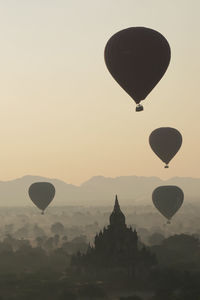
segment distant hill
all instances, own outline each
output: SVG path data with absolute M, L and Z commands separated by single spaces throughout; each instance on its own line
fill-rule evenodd
M 0 206 L 26 206 L 32 205 L 28 195 L 28 188 L 33 182 L 42 181 L 47 181 L 53 183 L 56 189 L 56 195 L 53 204 L 56 205 L 92 205 L 96 206 L 111 205 L 113 204 L 115 194 L 117 193 L 121 204 L 129 205 L 132 204 L 150 204 L 152 191 L 158 186 L 163 185 L 176 185 L 183 189 L 185 196 L 185 200 L 194 201 L 200 199 L 200 178 L 193 178 L 175 177 L 168 180 L 164 181 L 156 177 L 123 176 L 114 178 L 108 178 L 101 176 L 97 176 L 93 177 L 79 186 L 68 184 L 60 180 L 28 175 L 11 181 L 0 182 Z

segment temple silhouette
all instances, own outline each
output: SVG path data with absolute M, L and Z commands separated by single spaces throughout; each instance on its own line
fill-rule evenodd
M 125 217 L 120 208 L 117 195 L 116 194 L 114 208 L 110 216 L 110 224 L 98 233 L 95 237 L 93 246 L 89 245 L 86 253 L 84 254 L 79 252 L 74 256 L 72 258 L 71 264 L 74 269 L 80 273 L 93 275 L 102 274 L 117 273 L 121 276 L 124 274 L 133 277 L 139 272 L 139 273 L 148 271 L 150 268 L 156 264 L 155 256 L 151 254 L 145 246 L 138 247 L 138 236 L 136 230 L 126 225 Z

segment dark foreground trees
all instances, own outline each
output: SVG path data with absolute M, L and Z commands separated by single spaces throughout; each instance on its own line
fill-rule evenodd
M 126 296 L 126 291 L 130 289 L 129 297 L 122 296 L 117 298 L 120 300 L 144 300 L 142 296 L 136 295 L 150 294 L 148 300 L 200 300 L 200 261 L 199 240 L 193 236 L 185 235 L 176 235 L 162 241 L 160 245 L 150 247 L 151 252 L 155 253 L 159 264 L 151 266 L 148 273 L 144 269 L 145 262 L 144 257 L 149 257 L 142 255 L 144 263 L 139 265 L 139 270 L 130 276 L 114 269 L 109 276 L 104 276 L 96 270 L 95 276 L 90 274 L 80 273 L 76 276 L 70 267 L 70 262 L 71 256 L 68 252 L 72 251 L 73 247 L 84 244 L 80 238 L 70 242 L 67 241 L 60 247 L 58 242 L 56 249 L 55 245 L 49 250 L 45 250 L 37 244 L 36 247 L 32 247 L 28 240 L 18 240 L 6 237 L 4 241 L 0 242 L 0 300 L 26 300 L 41 300 L 45 299 L 52 300 L 83 300 L 108 299 L 108 297 L 116 288 L 120 295 L 123 295 L 122 290 Z

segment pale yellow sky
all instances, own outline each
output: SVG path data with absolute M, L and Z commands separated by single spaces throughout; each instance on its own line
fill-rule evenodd
M 179 0 L 164 1 L 156 0 L 76 0 L 36 0 L 32 1 L 22 0 L 1 0 L 0 5 L 0 25 L 1 29 L 0 42 L 1 47 L 0 66 L 0 139 L 1 143 L 0 160 L 0 180 L 6 180 L 30 174 L 58 178 L 70 183 L 79 184 L 92 176 L 100 175 L 113 177 L 127 175 L 170 177 L 175 176 L 185 176 L 200 177 L 200 140 L 200 103 L 199 99 L 200 89 L 199 79 L 200 67 L 200 21 L 199 16 L 200 4 L 198 0 L 189 1 Z M 168 40 L 171 46 L 172 56 L 170 65 L 164 77 L 144 102 L 144 112 L 135 114 L 135 104 L 113 79 L 106 68 L 104 61 L 104 48 L 107 41 L 116 31 L 132 26 L 146 26 L 161 32 Z M 171 162 L 169 170 L 163 169 L 163 163 L 157 158 L 148 145 L 148 136 L 155 128 L 169 126 L 177 128 L 183 134 L 183 144 L 181 150 Z

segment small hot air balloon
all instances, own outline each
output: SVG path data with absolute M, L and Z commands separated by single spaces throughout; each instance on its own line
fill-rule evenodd
M 44 211 L 53 199 L 55 195 L 55 188 L 52 183 L 46 182 L 35 182 L 29 187 L 29 191 L 28 192 L 31 199 L 36 206 L 41 210 L 42 210 L 42 214 L 44 214 Z
M 178 211 L 182 204 L 184 199 L 184 195 L 182 190 L 179 187 L 175 186 L 160 186 L 155 189 L 152 194 L 152 200 L 154 205 L 159 211 L 162 215 L 168 219 L 168 223 L 170 223 L 171 218 L 175 215 L 174 214 Z
M 164 168 L 168 168 L 168 165 L 171 160 L 176 154 L 179 150 L 182 144 L 182 136 L 178 130 L 174 128 L 166 127 L 162 127 L 157 129 L 156 129 L 150 134 L 149 139 L 149 143 L 152 149 L 157 156 L 166 164 Z
M 142 27 L 132 27 L 120 31 L 113 35 L 108 41 L 106 45 L 104 54 L 106 66 L 111 74 L 118 83 L 132 98 L 137 103 L 136 111 L 141 111 L 144 107 L 139 103 L 147 97 L 147 96 L 157 84 L 163 76 L 167 69 L 170 61 L 171 55 L 170 47 L 168 42 L 163 35 L 153 29 Z

